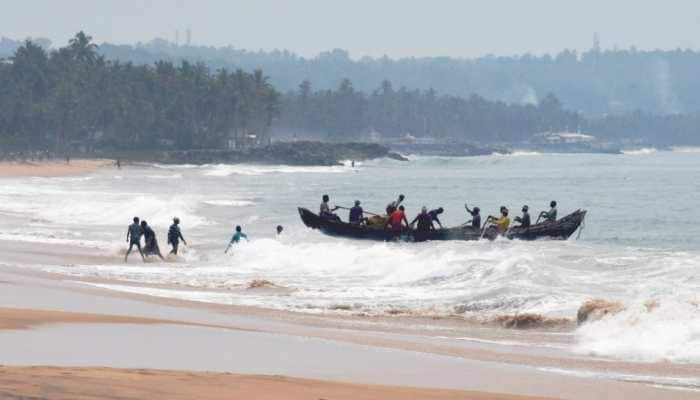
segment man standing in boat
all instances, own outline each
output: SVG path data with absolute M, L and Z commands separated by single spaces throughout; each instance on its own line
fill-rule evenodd
M 427 207 L 423 206 L 420 214 L 418 214 L 410 224 L 411 228 L 417 223 L 417 227 L 413 233 L 415 242 L 420 242 L 428 240 L 430 232 L 435 230 L 435 227 L 433 223 L 434 219 L 432 214 L 428 211 Z
M 439 208 L 432 210 L 427 213 L 431 216 L 431 221 L 437 222 L 440 228 L 444 228 L 440 221 L 438 215 L 442 214 L 444 212 L 444 208 L 443 207 L 439 207 Z
M 404 229 L 407 229 L 409 225 L 405 214 L 405 210 L 404 206 L 399 206 L 389 217 L 385 225 L 385 229 L 388 229 L 392 237 L 397 237 L 401 235 Z
M 400 194 L 397 200 L 392 202 L 388 204 L 385 211 L 386 211 L 387 216 L 391 216 L 397 209 L 401 204 L 405 198 L 404 194 Z

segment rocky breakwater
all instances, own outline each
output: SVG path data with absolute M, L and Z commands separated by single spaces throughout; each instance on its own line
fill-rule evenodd
M 298 142 L 277 142 L 266 146 L 228 150 L 188 150 L 163 152 L 156 155 L 155 162 L 174 164 L 248 163 L 273 164 L 326 166 L 337 165 L 346 160 L 354 160 L 358 161 L 382 158 L 389 158 L 406 161 L 401 155 L 391 152 L 388 147 L 371 143 L 332 143 L 308 141 Z

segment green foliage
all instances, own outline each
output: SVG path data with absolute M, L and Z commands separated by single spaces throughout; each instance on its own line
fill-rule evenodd
M 296 92 L 288 92 L 283 98 L 283 108 L 281 116 L 275 124 L 275 130 L 280 134 L 318 137 L 324 139 L 343 141 L 363 139 L 374 133 L 379 133 L 384 137 L 401 137 L 407 135 L 447 139 L 465 142 L 498 143 L 512 143 L 528 139 L 535 133 L 550 130 L 576 129 L 581 121 L 578 114 L 564 110 L 560 102 L 552 95 L 547 96 L 539 105 L 511 105 L 500 102 L 491 102 L 475 95 L 467 99 L 454 96 L 438 96 L 434 90 L 421 91 L 402 88 L 394 90 L 391 82 L 385 81 L 369 95 L 356 91 L 348 79 L 342 81 L 337 89 L 313 91 L 308 81 L 302 82 Z
M 226 146 L 230 140 L 250 144 L 249 135 L 255 135 L 255 142 L 268 141 L 271 122 L 278 112 L 278 94 L 260 70 L 250 73 L 221 69 L 212 73 L 205 64 L 184 61 L 177 65 L 170 62 L 158 62 L 153 65 L 137 65 L 105 60 L 90 36 L 80 31 L 66 46 L 48 54 L 42 47 L 28 40 L 18 48 L 10 59 L 0 63 L 0 143 L 4 149 L 24 150 L 37 149 L 64 150 L 79 147 L 86 149 L 145 150 L 156 148 L 172 148 L 185 149 Z

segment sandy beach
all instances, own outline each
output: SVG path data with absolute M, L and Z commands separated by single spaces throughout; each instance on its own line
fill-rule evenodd
M 72 176 L 90 173 L 95 171 L 101 168 L 114 165 L 114 161 L 110 160 L 94 159 L 73 159 L 69 162 L 57 159 L 58 160 L 40 161 L 26 161 L 22 162 L 16 161 L 0 161 L 0 178 L 17 177 L 49 177 Z

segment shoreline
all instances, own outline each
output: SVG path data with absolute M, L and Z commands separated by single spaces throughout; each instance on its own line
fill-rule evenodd
M 655 389 L 653 382 L 616 380 L 612 378 L 571 376 L 546 370 L 601 370 L 624 367 L 622 371 L 630 377 L 647 376 L 662 368 L 684 376 L 694 376 L 697 366 L 678 366 L 628 365 L 607 361 L 588 361 L 572 358 L 556 365 L 558 356 L 549 350 L 469 341 L 456 342 L 448 338 L 439 339 L 426 332 L 397 329 L 372 323 L 366 326 L 339 323 L 340 318 L 299 315 L 239 306 L 221 306 L 115 292 L 82 285 L 66 277 L 47 277 L 47 273 L 38 274 L 0 266 L 0 306 L 35 310 L 35 316 L 52 315 L 51 311 L 103 314 L 103 319 L 85 319 L 80 322 L 61 322 L 61 318 L 24 331 L 0 331 L 0 342 L 7 346 L 0 363 L 13 366 L 48 365 L 63 367 L 94 367 L 173 369 L 188 371 L 212 371 L 291 376 L 298 378 L 350 382 L 361 384 L 384 384 L 481 391 L 558 398 L 584 398 L 609 393 L 656 399 L 660 393 L 676 398 L 691 398 L 686 391 Z M 109 320 L 115 316 L 156 320 L 153 324 L 130 323 L 127 319 L 116 325 Z M 144 346 L 140 337 L 159 339 Z M 280 350 L 290 358 L 279 358 Z M 182 350 L 172 355 L 173 346 Z M 435 376 L 435 367 L 444 372 Z M 62 343 L 63 348 L 56 348 L 55 343 Z M 90 345 L 84 348 L 87 337 Z

